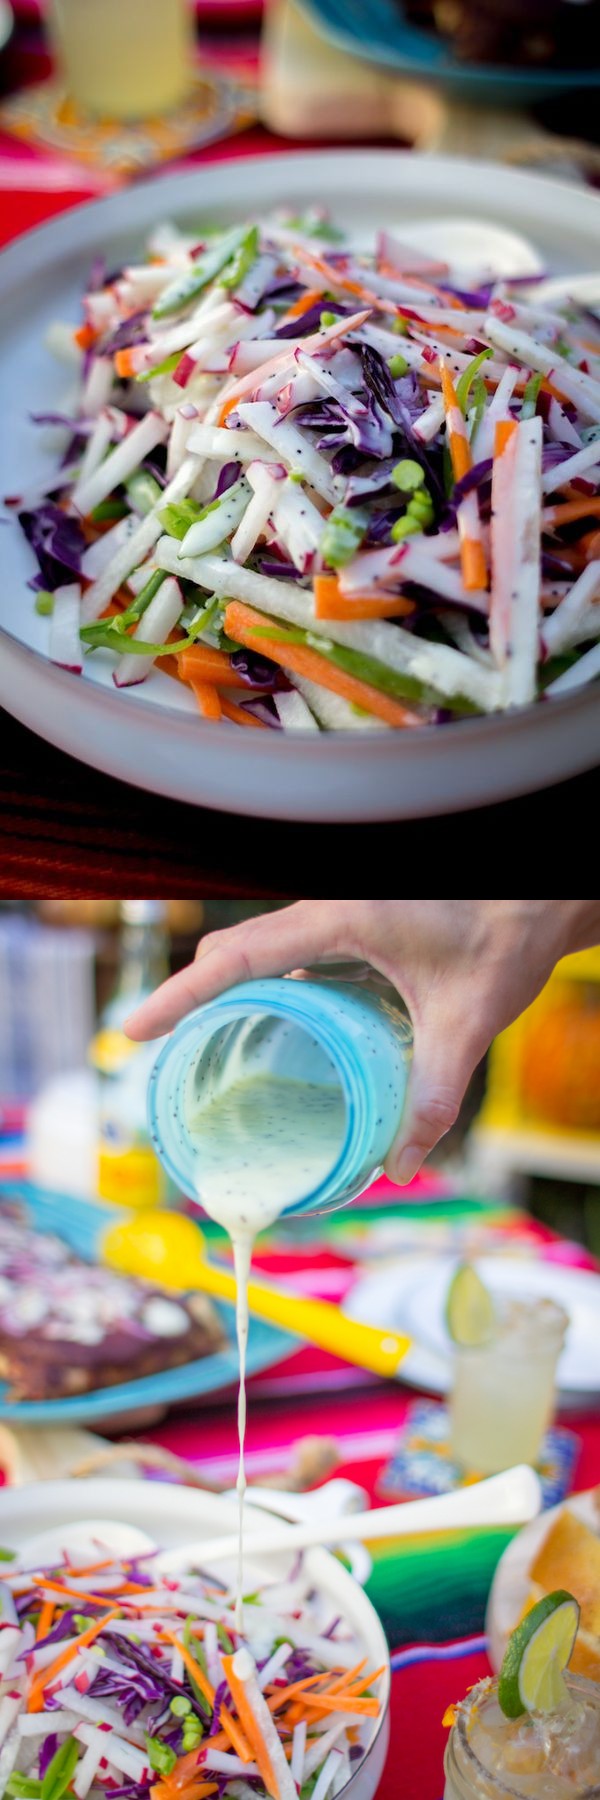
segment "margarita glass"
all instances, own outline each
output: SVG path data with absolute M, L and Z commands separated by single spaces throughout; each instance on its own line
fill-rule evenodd
M 462 1701 L 452 1728 L 445 1755 L 445 1800 L 534 1800 L 600 1800 L 600 1687 L 586 1678 L 566 1672 L 564 1679 L 566 1692 L 563 1704 L 553 1713 L 523 1713 L 517 1718 L 507 1718 L 498 1703 L 498 1680 L 484 1680 Z
M 556 1365 L 568 1323 L 567 1313 L 552 1300 L 535 1296 L 515 1298 L 494 1294 L 494 1319 L 490 1335 L 483 1343 L 454 1344 L 453 1382 L 450 1403 L 450 1437 L 453 1454 L 462 1465 L 481 1474 L 491 1474 L 518 1463 L 535 1463 L 553 1412 Z

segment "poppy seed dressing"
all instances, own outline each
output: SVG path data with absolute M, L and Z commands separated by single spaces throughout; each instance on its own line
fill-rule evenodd
M 238 1080 L 188 1116 L 188 1129 L 197 1159 L 197 1196 L 208 1215 L 225 1228 L 232 1243 L 237 1290 L 236 1321 L 240 1371 L 238 1406 L 239 1462 L 237 1482 L 240 1526 L 236 1615 L 237 1628 L 242 1630 L 243 1552 L 243 1506 L 245 1490 L 244 1445 L 246 1419 L 245 1369 L 248 1334 L 248 1286 L 252 1249 L 256 1234 L 274 1221 L 286 1209 L 318 1187 L 336 1163 L 344 1141 L 346 1118 L 345 1102 L 339 1086 L 284 1078 L 265 1073 Z

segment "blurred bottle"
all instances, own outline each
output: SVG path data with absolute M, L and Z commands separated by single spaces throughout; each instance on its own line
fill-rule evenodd
M 187 95 L 193 76 L 192 16 L 186 0 L 53 0 L 50 16 L 58 63 L 70 98 L 87 111 L 105 118 L 132 119 L 163 113 L 175 108 Z
M 164 901 L 124 901 L 120 903 L 121 932 L 120 965 L 117 987 L 101 1016 L 99 1029 L 90 1047 L 90 1058 L 99 1075 L 98 1193 L 103 1200 L 127 1207 L 164 1205 L 168 1197 L 168 1179 L 151 1146 L 146 1114 L 148 1076 L 157 1054 L 157 1042 L 138 1045 L 131 1042 L 122 1031 L 125 1018 L 169 975 L 169 942 Z

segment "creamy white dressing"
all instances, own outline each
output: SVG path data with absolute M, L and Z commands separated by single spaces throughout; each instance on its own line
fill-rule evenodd
M 344 1141 L 346 1116 L 344 1100 L 339 1086 L 284 1078 L 265 1073 L 236 1082 L 188 1114 L 187 1125 L 197 1156 L 197 1195 L 207 1214 L 226 1229 L 232 1243 L 237 1287 L 236 1322 L 240 1375 L 238 1403 L 239 1462 L 237 1484 L 239 1500 L 239 1542 L 236 1609 L 236 1629 L 243 1631 L 243 1512 L 246 1484 L 244 1453 L 246 1418 L 246 1358 L 248 1335 L 248 1285 L 253 1244 L 257 1233 L 273 1222 L 281 1213 L 317 1188 L 335 1164 Z

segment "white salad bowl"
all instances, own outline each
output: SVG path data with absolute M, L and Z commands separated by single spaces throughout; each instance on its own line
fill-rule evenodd
M 34 557 L 13 517 L 2 525 L 3 581 L 0 599 L 0 703 L 39 735 L 96 768 L 161 795 L 232 812 L 265 817 L 344 822 L 430 815 L 485 804 L 552 784 L 594 765 L 600 759 L 600 710 L 596 685 L 524 709 L 415 730 L 349 733 L 246 732 L 200 719 L 191 692 L 156 670 L 142 685 L 117 691 L 112 682 L 113 659 L 103 651 L 88 659 L 83 679 L 56 666 L 48 658 L 48 619 L 37 616 L 27 583 L 34 572 Z M 3 345 L 4 428 L 0 439 L 0 495 L 20 493 L 48 474 L 52 463 L 27 415 L 57 408 L 64 402 L 65 370 L 54 364 L 44 344 L 45 331 L 56 317 L 78 323 L 91 260 L 104 251 L 112 266 L 135 260 L 150 229 L 161 219 L 222 222 L 264 214 L 283 204 L 295 210 L 315 201 L 325 204 L 354 240 L 366 244 L 378 226 L 393 228 L 410 240 L 412 227 L 421 245 L 447 246 L 449 226 L 462 221 L 466 275 L 480 236 L 480 264 L 498 274 L 586 275 L 596 269 L 600 198 L 591 191 L 496 166 L 452 158 L 363 150 L 246 159 L 165 176 L 72 210 L 13 243 L 0 260 L 0 328 Z
M 0 1490 L 0 1543 L 17 1552 L 31 1543 L 34 1555 L 36 1537 L 42 1542 L 55 1531 L 57 1544 L 68 1550 L 70 1528 L 75 1528 L 77 1545 L 81 1548 L 83 1524 L 88 1521 L 98 1530 L 105 1523 L 108 1540 L 118 1553 L 131 1554 L 135 1540 L 130 1528 L 134 1527 L 138 1550 L 142 1547 L 139 1533 L 164 1548 L 174 1548 L 205 1534 L 207 1544 L 226 1530 L 237 1531 L 237 1506 L 218 1495 L 162 1483 L 104 1478 L 40 1482 Z M 371 1667 L 385 1667 L 379 1716 L 359 1726 L 365 1756 L 340 1793 L 347 1800 L 373 1800 L 383 1773 L 389 1738 L 390 1663 L 388 1647 L 379 1618 L 360 1586 L 332 1554 L 318 1548 L 305 1552 L 306 1567 L 314 1587 L 331 1600 L 332 1617 L 341 1616 L 356 1636 L 360 1655 L 366 1656 Z M 296 1558 L 296 1553 L 248 1560 L 244 1570 L 250 1587 L 287 1578 Z M 249 1504 L 248 1527 L 271 1516 Z

